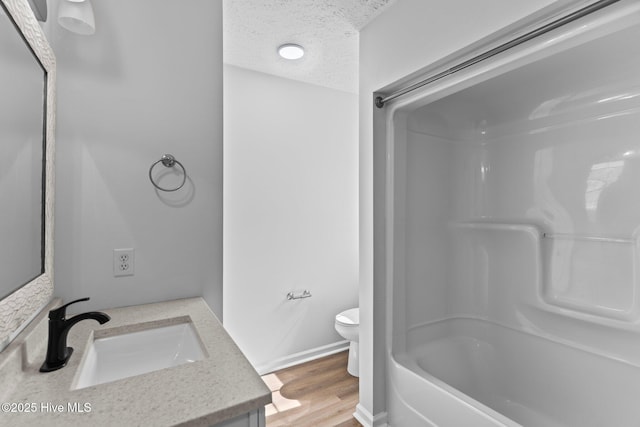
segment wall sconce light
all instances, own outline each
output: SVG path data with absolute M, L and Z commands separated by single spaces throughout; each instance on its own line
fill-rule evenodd
M 95 22 L 93 10 L 90 0 L 61 0 L 58 10 L 58 23 L 64 28 L 74 33 L 82 35 L 91 35 L 95 33 Z

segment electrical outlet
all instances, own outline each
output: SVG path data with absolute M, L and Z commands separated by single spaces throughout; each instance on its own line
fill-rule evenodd
M 113 249 L 113 273 L 114 277 L 127 276 L 134 275 L 134 265 L 135 267 L 134 258 L 134 248 L 128 249 Z

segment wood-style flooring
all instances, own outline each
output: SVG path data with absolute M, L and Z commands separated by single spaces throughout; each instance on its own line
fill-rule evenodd
M 273 403 L 266 406 L 266 427 L 362 427 L 352 416 L 359 399 L 358 386 L 358 378 L 350 376 L 346 369 L 349 352 L 345 351 L 319 359 L 271 373 L 262 377 L 265 382 L 272 392 Z

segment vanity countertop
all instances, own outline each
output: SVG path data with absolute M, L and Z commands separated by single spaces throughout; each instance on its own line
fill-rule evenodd
M 46 308 L 38 321 L 25 331 L 27 338 L 18 337 L 0 356 L 0 403 L 4 404 L 0 417 L 0 424 L 16 426 L 89 426 L 210 426 L 257 409 L 271 402 L 270 391 L 203 300 L 199 297 L 152 304 L 104 310 L 112 319 L 103 326 L 92 320 L 81 321 L 71 329 L 66 343 L 75 350 L 66 367 L 50 373 L 38 372 L 46 351 Z M 189 316 L 208 354 L 205 359 L 175 367 L 77 390 L 70 389 L 93 330 L 107 330 L 117 327 L 119 333 L 130 326 L 131 331 L 139 330 L 139 323 L 156 322 L 161 325 L 168 319 Z M 6 403 L 13 404 L 18 413 L 7 412 Z M 26 405 L 35 411 L 25 412 Z M 83 410 L 70 411 L 70 407 Z

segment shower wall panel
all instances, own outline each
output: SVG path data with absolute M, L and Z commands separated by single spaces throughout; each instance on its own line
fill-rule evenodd
M 406 330 L 440 319 L 459 316 L 476 317 L 601 351 L 603 341 L 625 360 L 640 361 L 637 346 L 623 342 L 639 331 L 640 284 L 637 277 L 640 221 L 640 60 L 640 26 L 632 26 L 516 69 L 450 95 L 398 117 L 394 151 L 395 193 L 394 317 L 403 307 L 404 314 L 397 325 Z
M 398 248 L 403 254 L 401 264 L 396 272 L 408 290 L 405 295 L 394 303 L 406 308 L 405 315 L 406 326 L 410 328 L 463 311 L 465 303 L 455 297 L 461 291 L 451 279 L 451 272 L 456 271 L 459 266 L 451 250 L 451 224 L 457 220 L 483 215 L 484 197 L 483 169 L 487 152 L 483 145 L 461 140 L 458 135 L 438 132 L 437 125 L 418 127 L 410 123 L 406 136 L 406 144 L 396 152 L 396 167 L 404 176 L 395 178 L 402 190 L 397 192 L 397 198 L 404 200 L 403 206 L 395 211 L 396 221 L 403 224 L 402 248 Z

